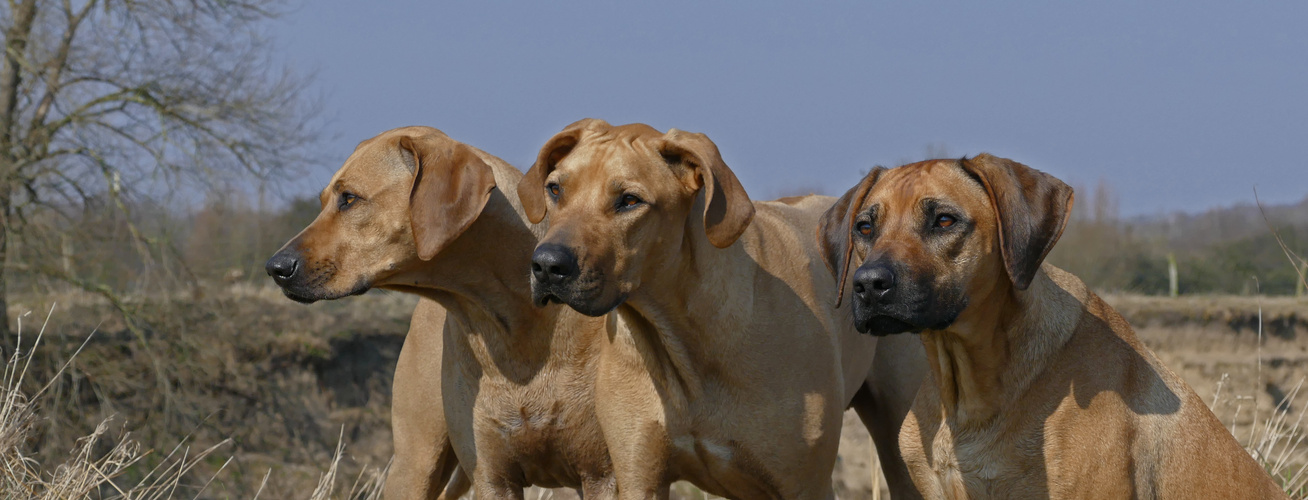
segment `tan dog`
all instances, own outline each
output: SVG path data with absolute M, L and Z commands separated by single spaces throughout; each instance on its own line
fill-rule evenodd
M 825 216 L 818 234 L 837 276 L 845 280 L 851 261 L 862 262 L 851 275 L 853 320 L 861 331 L 877 334 L 918 332 L 930 359 L 932 377 L 922 386 L 900 436 L 900 446 L 915 483 L 926 498 L 1284 498 L 1279 489 L 1185 383 L 1140 342 L 1127 322 L 1075 277 L 1042 262 L 1060 236 L 1072 204 L 1072 190 L 1053 177 L 1012 161 L 983 154 L 973 159 L 926 161 L 889 170 L 877 168 L 839 200 Z
M 836 286 L 822 263 L 811 233 L 832 198 L 813 196 L 753 204 L 708 137 L 674 130 L 664 134 L 641 124 L 613 127 L 600 120 L 581 120 L 548 140 L 518 189 L 527 214 L 534 223 L 550 214 L 550 228 L 532 256 L 532 294 L 536 303 L 561 302 L 587 314 L 600 315 L 615 309 L 630 330 L 611 332 L 604 346 L 595 390 L 605 396 L 596 406 L 614 464 L 620 498 L 660 497 L 672 480 L 687 479 L 713 494 L 735 498 L 829 498 L 843 411 L 858 392 L 864 417 L 891 430 L 873 435 L 894 436 L 925 367 L 909 342 L 904 353 L 886 356 L 885 373 L 901 371 L 906 390 L 865 386 L 877 340 L 860 336 L 830 308 Z M 901 479 L 895 488 L 912 497 L 905 468 L 894 468 L 894 446 L 890 445 L 890 476 Z M 899 401 L 873 401 L 887 394 L 900 394 Z
M 391 130 L 360 144 L 322 193 L 323 210 L 315 221 L 282 248 L 266 266 L 287 297 L 304 302 L 339 298 L 377 288 L 413 293 L 440 303 L 420 302 L 399 361 L 394 386 L 393 423 L 396 459 L 386 492 L 387 499 L 436 498 L 457 463 L 472 478 L 478 498 L 521 498 L 527 485 L 579 487 L 587 499 L 613 495 L 612 470 L 594 412 L 592 379 L 607 320 L 585 317 L 565 307 L 534 308 L 530 300 L 524 268 L 537 241 L 537 229 L 524 219 L 516 199 L 503 194 L 515 190 L 522 173 L 503 161 L 425 126 Z M 455 478 L 447 497 L 458 497 L 468 484 Z

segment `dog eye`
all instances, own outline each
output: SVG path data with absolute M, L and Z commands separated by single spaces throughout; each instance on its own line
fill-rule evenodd
M 953 216 L 946 214 L 941 214 L 936 217 L 935 224 L 936 227 L 947 228 L 955 224 L 956 218 Z
M 546 187 L 547 191 L 553 198 L 557 199 L 561 193 L 561 187 L 556 183 L 549 183 Z
M 351 206 L 354 202 L 358 200 L 358 196 L 357 196 L 352 193 L 348 192 L 343 192 L 340 197 L 339 206 L 339 210 L 344 210 Z
M 870 222 L 864 221 L 856 224 L 856 230 L 861 234 L 865 236 L 869 236 L 872 232 L 873 226 Z
M 630 194 L 624 194 L 619 198 L 618 203 L 618 208 L 621 209 L 630 208 L 644 202 L 640 198 L 634 195 Z

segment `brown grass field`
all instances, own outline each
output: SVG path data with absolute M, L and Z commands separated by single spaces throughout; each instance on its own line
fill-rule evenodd
M 291 302 L 268 288 L 238 285 L 212 288 L 201 296 L 161 297 L 127 303 L 135 318 L 129 322 L 105 301 L 82 293 L 17 298 L 11 308 L 22 316 L 23 350 L 6 371 L 0 426 L 0 491 L 4 498 L 374 498 L 391 454 L 389 414 L 391 376 L 415 298 L 381 293 L 305 307 Z M 1213 296 L 1170 298 L 1115 295 L 1105 297 L 1135 325 L 1140 336 L 1203 397 L 1243 444 L 1286 484 L 1293 498 L 1306 498 L 1302 468 L 1308 460 L 1301 432 L 1307 399 L 1294 397 L 1308 373 L 1308 298 Z M 850 412 L 833 481 L 840 499 L 885 498 L 867 434 Z M 532 490 L 526 498 L 576 498 L 567 490 Z M 687 483 L 673 486 L 676 498 L 707 498 Z M 44 325 L 40 346 L 29 349 Z

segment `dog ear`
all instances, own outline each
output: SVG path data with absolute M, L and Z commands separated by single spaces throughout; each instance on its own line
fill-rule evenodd
M 837 299 L 834 307 L 838 308 L 841 304 L 853 249 L 853 217 L 862 210 L 865 199 L 880 176 L 887 169 L 877 166 L 870 172 L 855 186 L 850 189 L 829 208 L 820 219 L 817 231 L 817 238 L 824 262 L 837 281 Z
M 670 129 L 658 151 L 670 163 L 684 163 L 690 170 L 699 174 L 705 194 L 704 223 L 709 242 L 719 248 L 726 248 L 735 242 L 746 229 L 754 216 L 755 209 L 742 185 L 723 160 L 717 147 L 706 135 Z
M 1006 269 L 1014 286 L 1021 291 L 1027 289 L 1045 258 L 1061 235 L 1067 223 L 1073 201 L 1073 189 L 1055 177 L 1013 161 L 984 153 L 972 159 L 964 159 L 961 163 L 963 169 L 981 182 L 987 192 L 996 215 L 1000 247 Z
M 492 169 L 467 146 L 449 139 L 438 140 L 434 137 L 406 137 L 399 138 L 399 147 L 412 156 L 415 167 L 409 202 L 410 221 L 419 258 L 425 261 L 431 259 L 471 226 L 483 209 L 496 185 Z
M 545 194 L 545 180 L 555 167 L 572 149 L 579 141 L 584 132 L 605 130 L 612 128 L 605 120 L 586 118 L 570 124 L 554 136 L 542 147 L 534 164 L 526 173 L 518 186 L 518 195 L 528 219 L 534 224 L 541 222 L 545 217 L 547 209 Z

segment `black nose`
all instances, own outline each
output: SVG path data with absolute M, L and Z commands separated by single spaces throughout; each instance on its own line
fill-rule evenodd
M 546 284 L 563 284 L 576 276 L 578 267 L 575 255 L 568 248 L 558 245 L 546 244 L 538 247 L 533 254 L 532 261 L 532 273 L 538 282 Z
M 853 276 L 854 291 L 858 298 L 866 303 L 882 298 L 891 292 L 895 285 L 895 275 L 890 266 L 883 264 L 860 267 Z
M 266 262 L 265 269 L 268 275 L 270 275 L 279 286 L 284 286 L 295 274 L 299 266 L 299 258 L 290 252 L 283 251 L 276 254 Z

